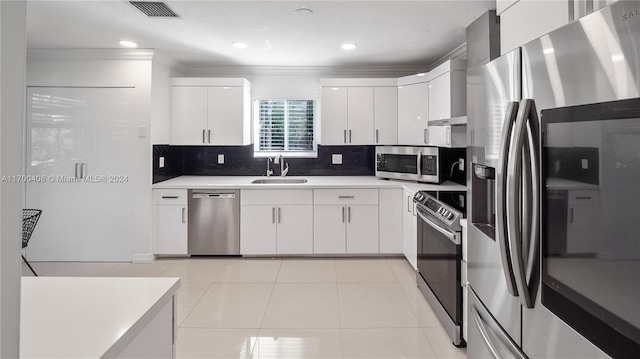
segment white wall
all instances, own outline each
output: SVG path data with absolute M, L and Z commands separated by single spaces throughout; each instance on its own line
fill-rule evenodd
M 18 175 L 23 173 L 23 131 L 25 51 L 26 11 L 25 1 L 0 1 L 0 175 Z M 20 289 L 21 267 L 21 185 L 17 183 L 0 182 L 0 350 L 0 358 L 17 358 L 19 351 Z
M 151 112 L 151 144 L 170 144 L 171 112 L 171 102 L 170 77 L 180 77 L 184 75 L 171 68 L 175 65 L 168 61 L 158 61 L 154 55 L 152 66 Z
M 29 50 L 27 62 L 27 86 L 57 86 L 100 87 L 135 87 L 135 123 L 133 127 L 145 134 L 137 136 L 134 153 L 134 172 L 132 176 L 136 195 L 133 202 L 136 217 L 132 237 L 134 252 L 130 258 L 135 262 L 147 262 L 153 260 L 151 241 L 151 134 L 150 130 L 151 120 L 152 50 Z

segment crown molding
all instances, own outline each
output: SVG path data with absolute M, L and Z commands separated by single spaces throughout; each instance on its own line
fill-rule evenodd
M 449 60 L 456 59 L 466 59 L 466 41 L 460 45 L 449 52 L 436 61 L 427 70 L 430 71 Z
M 428 67 L 424 66 L 316 66 L 251 66 L 229 65 L 210 65 L 202 64 L 200 65 L 182 65 L 184 75 L 188 77 L 240 77 L 265 75 L 278 76 L 308 76 L 331 77 L 397 77 L 424 71 Z
M 153 59 L 154 55 L 154 50 L 150 49 L 27 49 L 27 59 L 32 60 L 118 60 L 148 61 Z

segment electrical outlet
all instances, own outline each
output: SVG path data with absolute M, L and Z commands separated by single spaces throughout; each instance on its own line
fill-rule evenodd
M 582 159 L 581 162 L 582 169 L 586 169 L 585 170 L 589 168 L 589 163 L 588 159 Z
M 459 169 L 460 171 L 464 171 L 465 167 L 465 162 L 464 164 L 465 160 L 462 158 L 460 158 L 459 161 Z
M 159 168 L 164 168 L 165 166 L 165 158 L 163 157 L 159 157 Z
M 218 154 L 217 159 L 218 164 L 224 164 L 225 162 L 225 155 L 223 154 Z
M 342 154 L 332 154 L 332 164 L 336 165 L 339 164 L 341 165 L 342 163 Z

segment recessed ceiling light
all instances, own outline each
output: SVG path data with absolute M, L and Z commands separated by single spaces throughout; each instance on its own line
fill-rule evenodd
M 245 49 L 249 46 L 245 43 L 241 42 L 232 42 L 232 46 L 239 49 Z
M 336 91 L 340 90 L 339 89 L 338 87 L 334 87 L 332 88 L 331 89 L 331 90 Z
M 422 77 L 426 75 L 426 73 L 419 73 L 415 75 L 418 77 Z
M 356 48 L 357 46 L 357 44 L 353 43 L 345 43 L 343 44 L 342 45 L 342 49 L 347 50 L 352 50 Z
M 554 53 L 554 48 L 547 48 L 543 50 L 543 53 L 546 54 L 550 54 Z
M 119 43 L 121 46 L 130 48 L 134 48 L 138 46 L 137 43 L 130 41 L 126 40 L 123 40 L 119 41 Z
M 301 7 L 296 10 L 297 13 L 302 16 L 308 16 L 313 14 L 313 11 L 310 9 L 305 7 Z

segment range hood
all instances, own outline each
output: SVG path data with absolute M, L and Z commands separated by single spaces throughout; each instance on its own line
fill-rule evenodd
M 455 117 L 447 119 L 434 120 L 428 121 L 428 125 L 431 126 L 447 126 L 462 125 L 466 125 L 467 123 L 467 116 L 462 116 L 458 117 Z

